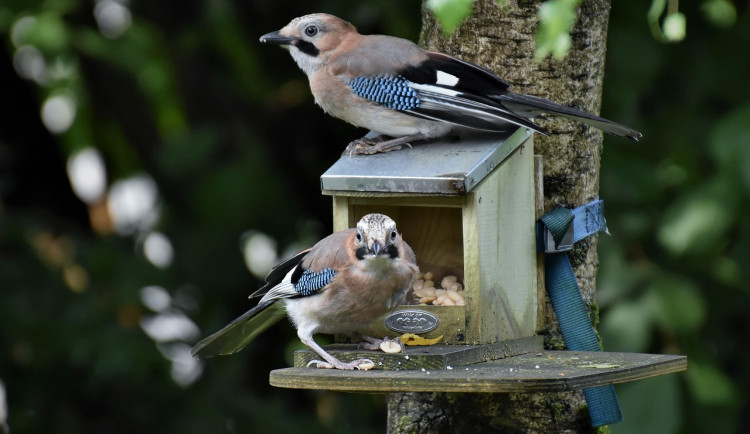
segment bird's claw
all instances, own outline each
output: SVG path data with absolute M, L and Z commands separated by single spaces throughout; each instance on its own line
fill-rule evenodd
M 378 153 L 382 153 L 400 150 L 405 146 L 412 148 L 411 144 L 405 143 L 391 144 L 390 141 L 385 141 L 363 137 L 353 141 L 348 145 L 343 154 L 348 154 L 350 157 L 354 155 L 370 155 Z
M 373 361 L 369 359 L 358 359 L 348 363 L 345 363 L 335 359 L 334 360 L 334 361 L 338 363 L 330 363 L 325 361 L 319 360 L 312 360 L 308 362 L 307 367 L 309 367 L 314 364 L 316 368 L 323 369 L 329 369 L 352 370 L 356 369 L 366 371 L 371 369 L 376 365 Z

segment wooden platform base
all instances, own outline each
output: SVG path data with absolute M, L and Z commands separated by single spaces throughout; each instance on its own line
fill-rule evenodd
M 630 353 L 552 351 L 535 351 L 530 353 L 466 366 L 448 365 L 439 369 L 386 370 L 354 371 L 345 371 L 298 367 L 275 370 L 270 373 L 270 384 L 277 387 L 304 389 L 318 389 L 355 392 L 448 392 L 493 393 L 557 391 L 587 388 L 642 379 L 659 375 L 686 370 L 687 366 L 687 356 Z
M 442 345 L 420 346 L 406 346 L 406 354 L 389 354 L 377 351 L 359 349 L 357 344 L 337 344 L 326 346 L 326 350 L 335 357 L 345 362 L 358 359 L 370 359 L 376 364 L 374 369 L 382 370 L 445 369 L 449 366 L 469 365 L 532 352 L 537 352 L 543 350 L 543 337 L 538 335 L 529 337 L 482 345 Z M 322 359 L 319 355 L 309 349 L 296 351 L 294 355 L 294 366 L 305 368 L 311 360 Z

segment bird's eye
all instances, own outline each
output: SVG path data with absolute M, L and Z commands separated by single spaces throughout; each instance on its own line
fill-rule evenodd
M 390 234 L 390 236 L 391 240 L 395 241 L 397 237 L 397 233 L 394 229 Z
M 362 240 L 362 236 L 359 232 L 358 234 L 357 232 L 356 237 L 357 242 L 361 242 Z
M 310 25 L 305 28 L 305 34 L 310 37 L 312 37 L 316 35 L 319 31 L 318 27 L 314 25 Z

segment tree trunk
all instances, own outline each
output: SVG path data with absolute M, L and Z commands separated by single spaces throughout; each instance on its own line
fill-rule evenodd
M 494 0 L 477 0 L 474 5 L 474 13 L 449 37 L 445 39 L 436 19 L 423 7 L 422 45 L 430 50 L 441 51 L 489 68 L 510 84 L 512 91 L 541 97 L 596 114 L 600 109 L 610 3 L 608 0 L 584 0 L 578 11 L 578 18 L 572 33 L 572 47 L 567 57 L 561 61 L 546 59 L 540 63 L 534 62 L 535 34 L 538 23 L 537 11 L 541 1 L 506 0 L 502 7 Z M 560 393 L 504 394 L 397 393 L 388 395 L 388 433 L 516 432 L 593 432 L 581 391 Z M 535 136 L 535 153 L 544 157 L 545 212 L 560 206 L 575 207 L 589 202 L 598 196 L 602 136 L 599 131 L 585 125 L 557 118 L 536 121 L 552 134 Z M 571 259 L 584 299 L 594 313 L 598 310 L 593 302 L 597 264 L 596 235 L 578 243 L 571 254 Z M 544 310 L 546 346 L 551 349 L 562 349 L 563 345 L 556 319 L 549 303 Z

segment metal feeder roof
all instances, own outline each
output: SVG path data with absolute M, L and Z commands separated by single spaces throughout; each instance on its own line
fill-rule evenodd
M 414 147 L 392 152 L 370 155 L 352 156 L 344 155 L 321 176 L 321 188 L 325 193 L 344 192 L 372 192 L 441 195 L 464 195 L 470 191 L 529 137 L 532 132 L 525 128 L 519 128 L 504 135 L 482 135 L 463 137 L 459 143 L 443 139 L 426 143 L 416 143 Z

